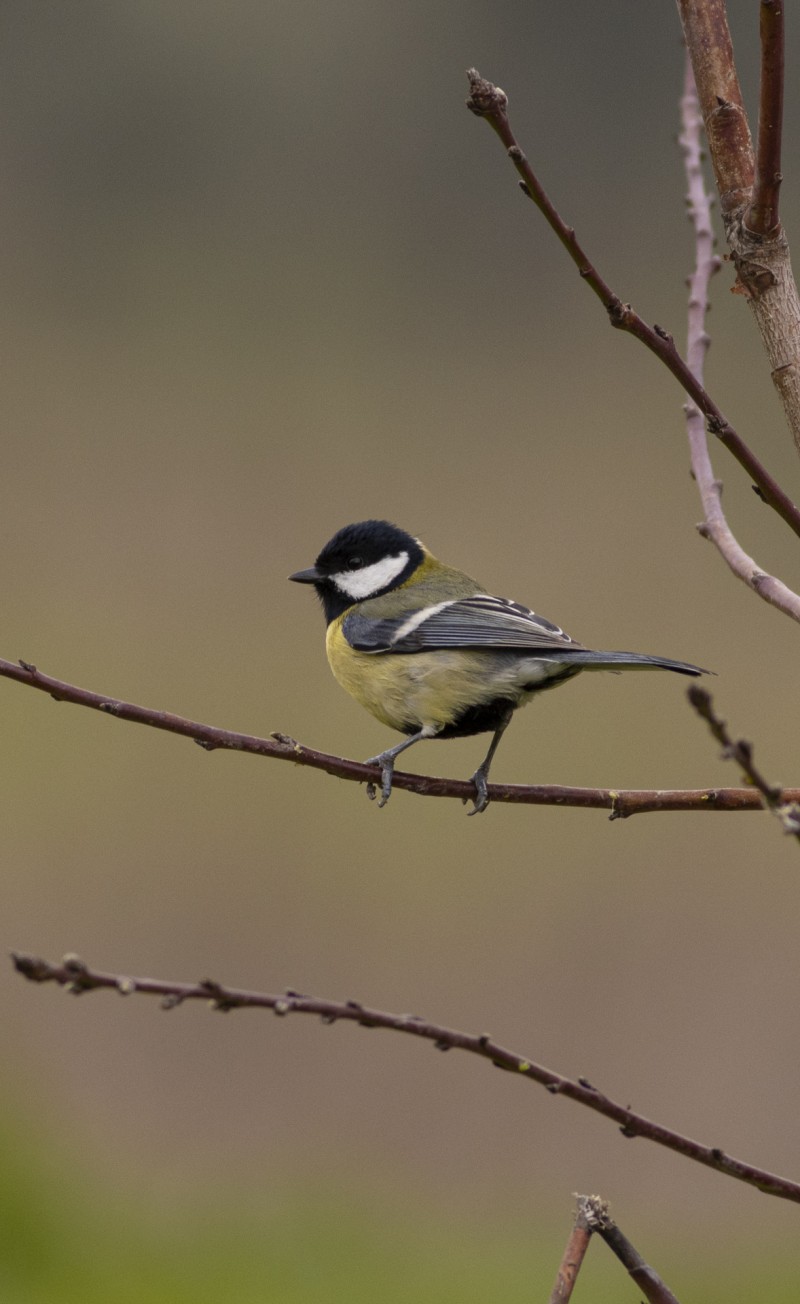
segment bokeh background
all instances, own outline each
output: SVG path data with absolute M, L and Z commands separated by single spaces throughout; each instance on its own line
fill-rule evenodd
M 517 133 L 549 190 L 621 296 L 682 338 L 691 243 L 676 132 L 683 57 L 673 4 L 450 0 L 227 0 L 8 0 L 3 7 L 2 66 L 2 654 L 93 689 L 250 733 L 284 730 L 315 747 L 363 758 L 389 739 L 329 678 L 316 602 L 286 582 L 342 523 L 372 515 L 394 518 L 495 591 L 525 600 L 590 645 L 665 653 L 715 668 L 716 702 L 776 781 L 797 783 L 797 631 L 738 584 L 694 528 L 698 517 L 676 384 L 636 343 L 617 334 L 527 202 L 493 134 L 463 108 L 470 64 L 508 90 Z M 496 807 L 469 821 L 459 805 L 400 793 L 379 813 L 358 788 L 310 771 L 224 753 L 63 705 L 3 680 L 2 946 L 57 957 L 69 950 L 108 970 L 347 997 L 481 1031 L 698 1138 L 777 1171 L 798 1175 L 798 851 L 765 815 L 675 814 L 610 823 L 601 812 Z M 109 1301 L 544 1299 L 568 1232 L 572 1191 L 602 1191 L 626 1232 L 686 1299 L 795 1299 L 786 1248 L 796 1239 L 797 1210 L 619 1133 L 609 1122 L 469 1059 L 375 1031 L 188 1007 L 167 1015 L 146 999 L 82 998 L 27 984 L 2 970 L 0 1285 L 13 1304 Z M 518 716 L 497 758 L 498 780 L 641 787 L 737 783 L 688 705 L 677 676 L 584 677 Z M 727 266 L 715 282 L 708 383 L 728 415 L 790 491 L 798 471 L 752 324 Z M 730 520 L 762 565 L 798 585 L 796 542 L 718 450 Z M 408 767 L 468 776 L 484 743 L 475 740 L 419 747 Z M 602 1246 L 593 1248 L 581 1288 L 596 1301 L 637 1297 Z M 756 104 L 757 5 L 730 4 L 746 95 Z M 785 223 L 796 230 L 799 193 L 790 159 L 799 128 L 795 76 L 788 81 Z

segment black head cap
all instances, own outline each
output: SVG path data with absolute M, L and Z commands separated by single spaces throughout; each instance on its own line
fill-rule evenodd
M 369 520 L 345 526 L 339 530 L 325 546 L 317 558 L 316 567 L 328 574 L 369 566 L 387 557 L 400 555 L 403 551 L 416 554 L 420 560 L 422 555 L 418 541 L 405 531 L 387 521 L 381 520 Z
M 326 616 L 329 622 L 355 602 L 387 592 L 401 584 L 412 574 L 424 557 L 423 549 L 415 538 L 390 522 L 382 520 L 368 520 L 345 526 L 339 530 L 320 552 L 313 567 L 289 577 L 296 582 L 313 584 L 324 605 Z M 379 564 L 403 557 L 403 563 L 399 570 L 388 565 L 383 575 Z M 359 571 L 370 586 L 365 592 L 358 582 Z

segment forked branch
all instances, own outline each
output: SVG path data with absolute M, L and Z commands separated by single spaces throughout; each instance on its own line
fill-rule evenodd
M 577 1209 L 574 1223 L 548 1304 L 569 1304 L 576 1280 L 593 1234 L 600 1236 L 627 1270 L 632 1279 L 642 1292 L 648 1304 L 679 1304 L 676 1298 L 610 1217 L 608 1203 L 597 1195 L 576 1195 Z
M 687 52 L 683 95 L 681 101 L 681 133 L 679 138 L 685 162 L 688 211 L 695 232 L 695 265 L 689 280 L 687 363 L 699 383 L 703 382 L 705 356 L 710 342 L 705 327 L 710 279 L 721 263 L 713 253 L 714 241 L 711 220 L 711 201 L 704 182 L 701 143 L 702 122 L 691 62 Z M 703 416 L 691 398 L 685 406 L 687 431 L 692 470 L 704 511 L 704 521 L 698 528 L 717 548 L 732 572 L 760 596 L 794 619 L 800 621 L 800 596 L 776 577 L 766 572 L 741 546 L 728 525 L 722 505 L 722 484 L 715 476 L 711 461 Z

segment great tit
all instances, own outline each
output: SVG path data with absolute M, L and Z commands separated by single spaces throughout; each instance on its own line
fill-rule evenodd
M 493 732 L 487 755 L 472 777 L 476 791 L 471 815 L 484 811 L 489 801 L 487 782 L 492 759 L 514 711 L 540 692 L 558 685 L 587 669 L 656 668 L 696 676 L 707 672 L 691 664 L 650 655 L 616 651 L 592 651 L 569 637 L 561 628 L 514 601 L 487 594 L 475 579 L 438 561 L 420 540 L 385 520 L 369 520 L 343 527 L 323 548 L 312 567 L 290 575 L 293 582 L 313 585 L 322 604 L 327 624 L 326 652 L 334 676 L 349 693 L 385 725 L 409 736 L 365 763 L 381 766 L 381 807 L 390 798 L 395 759 L 411 745 L 425 738 L 448 738 Z M 375 785 L 369 784 L 368 795 L 375 797 Z

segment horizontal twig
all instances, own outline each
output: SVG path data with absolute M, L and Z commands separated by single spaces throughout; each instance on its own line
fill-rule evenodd
M 551 1093 L 569 1098 L 616 1122 L 625 1138 L 644 1138 L 703 1165 L 774 1196 L 800 1204 L 800 1184 L 729 1156 L 718 1147 L 704 1145 L 613 1101 L 584 1078 L 572 1080 L 498 1044 L 488 1033 L 474 1035 L 439 1025 L 415 1015 L 389 1013 L 351 1000 L 343 1002 L 320 999 L 291 990 L 277 995 L 228 987 L 208 979 L 195 983 L 174 982 L 102 972 L 89 968 L 77 955 L 66 956 L 58 966 L 27 954 L 11 953 L 14 966 L 23 977 L 38 983 L 54 982 L 77 996 L 97 989 L 111 989 L 125 996 L 140 994 L 162 996 L 162 1008 L 170 1010 L 188 1001 L 203 1000 L 222 1012 L 243 1008 L 265 1008 L 282 1017 L 293 1013 L 317 1015 L 328 1025 L 345 1020 L 366 1028 L 383 1028 L 428 1040 L 440 1051 L 455 1049 L 467 1051 L 523 1078 L 544 1086 Z
M 380 778 L 379 767 L 317 751 L 279 732 L 267 738 L 244 734 L 193 721 L 170 712 L 148 708 L 81 688 L 49 676 L 27 661 L 11 662 L 0 659 L 0 675 L 49 694 L 53 699 L 92 709 L 114 717 L 191 738 L 207 751 L 228 750 L 258 755 L 324 771 L 333 776 L 353 782 L 377 782 Z M 672 811 L 749 811 L 762 809 L 760 798 L 752 789 L 714 788 L 675 790 L 623 790 L 546 785 L 527 786 L 492 783 L 487 787 L 491 801 L 510 804 L 545 805 L 607 810 L 612 821 L 636 814 Z M 473 799 L 476 791 L 472 781 L 394 772 L 393 787 L 424 796 L 454 798 L 465 802 Z M 800 801 L 800 788 L 784 790 L 787 799 Z

